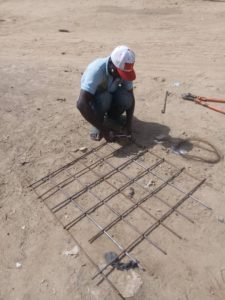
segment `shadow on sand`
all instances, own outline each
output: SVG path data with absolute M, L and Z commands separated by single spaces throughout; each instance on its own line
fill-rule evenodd
M 163 147 L 168 149 L 172 152 L 183 157 L 184 158 L 189 160 L 198 161 L 205 163 L 209 163 L 214 164 L 219 162 L 222 158 L 215 146 L 203 139 L 194 137 L 185 139 L 172 137 L 168 134 L 171 132 L 169 127 L 158 123 L 150 122 L 146 122 L 134 117 L 133 122 L 133 139 L 136 143 L 132 144 L 127 141 L 122 140 L 118 142 L 122 147 L 113 154 L 116 156 L 125 156 L 136 153 L 141 149 L 137 145 L 148 149 L 152 148 L 157 144 L 162 144 Z

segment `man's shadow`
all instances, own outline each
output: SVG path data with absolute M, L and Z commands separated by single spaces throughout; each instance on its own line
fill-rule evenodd
M 129 155 L 138 153 L 141 147 L 149 149 L 154 147 L 157 144 L 162 144 L 163 147 L 169 149 L 174 153 L 180 155 L 185 158 L 191 160 L 199 161 L 207 163 L 216 163 L 220 161 L 222 157 L 216 148 L 211 144 L 209 142 L 199 138 L 190 138 L 188 139 L 176 138 L 169 136 L 170 130 L 168 126 L 153 122 L 146 122 L 139 119 L 133 116 L 133 141 L 126 141 L 122 140 L 117 142 L 123 147 L 115 151 L 114 155 L 120 157 L 124 157 Z M 198 153 L 192 151 L 197 150 Z
M 136 142 L 139 143 L 145 147 L 150 148 L 152 148 L 156 143 L 155 144 L 155 139 L 160 136 L 169 137 L 170 129 L 168 126 L 153 122 L 146 122 L 137 118 L 138 117 L 134 117 L 133 120 L 133 135 Z
M 114 155 L 120 157 L 129 155 L 137 152 L 141 149 L 138 147 L 134 145 L 137 144 L 144 148 L 148 148 L 149 149 L 155 146 L 156 144 L 155 139 L 159 136 L 169 137 L 170 128 L 168 126 L 153 122 L 146 122 L 137 118 L 138 117 L 133 117 L 132 130 L 132 138 L 134 142 L 135 140 L 135 144 L 132 144 L 132 141 L 125 139 L 118 140 L 118 145 L 119 143 L 122 147 L 116 151 L 115 151 Z

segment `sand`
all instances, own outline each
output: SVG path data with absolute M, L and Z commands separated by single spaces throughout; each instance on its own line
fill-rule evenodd
M 166 248 L 167 255 L 163 255 L 153 248 L 147 248 L 145 241 L 133 254 L 143 260 L 147 271 L 135 270 L 125 272 L 115 271 L 113 280 L 129 299 L 174 300 L 192 300 L 225 299 L 225 241 L 224 237 L 225 229 L 225 209 L 224 164 L 223 155 L 225 151 L 225 115 L 216 112 L 182 99 L 180 94 L 189 92 L 198 95 L 225 99 L 224 71 L 225 57 L 225 1 L 179 0 L 136 1 L 128 0 L 111 2 L 102 0 L 71 1 L 0 0 L 0 115 L 0 254 L 0 299 L 8 300 L 51 299 L 121 299 L 106 282 L 97 287 L 91 278 L 95 270 L 80 248 L 79 255 L 62 255 L 66 251 L 72 249 L 76 244 L 36 195 L 27 187 L 29 182 L 33 182 L 71 161 L 70 153 L 83 154 L 76 150 L 82 147 L 93 148 L 99 144 L 89 139 L 89 125 L 81 116 L 75 105 L 79 92 L 81 75 L 88 63 L 98 57 L 108 56 L 114 47 L 120 44 L 127 44 L 136 52 L 136 78 L 134 91 L 136 100 L 134 130 L 134 136 L 137 141 L 179 168 L 185 167 L 186 172 L 199 180 L 206 178 L 206 183 L 195 195 L 212 210 L 192 202 L 185 205 L 183 211 L 195 221 L 194 225 L 176 217 L 166 223 L 185 238 L 180 240 L 162 231 L 149 235 Z M 161 133 L 169 135 L 172 139 L 195 138 L 205 140 L 218 150 L 221 159 L 216 163 L 208 163 L 201 160 L 186 159 L 173 153 L 163 146 L 154 144 L 154 137 Z M 166 91 L 170 91 L 165 114 L 161 113 Z M 84 241 L 89 232 L 81 227 Z M 183 182 L 184 188 L 188 186 L 188 180 Z

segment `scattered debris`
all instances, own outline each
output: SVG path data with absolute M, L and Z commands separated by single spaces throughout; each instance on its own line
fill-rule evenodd
M 166 80 L 165 78 L 155 77 L 153 77 L 153 80 L 163 82 L 167 81 Z
M 87 147 L 81 147 L 80 146 L 79 151 L 84 152 L 88 151 L 87 150 Z
M 63 102 L 67 101 L 66 100 L 66 98 L 57 98 L 56 101 Z
M 189 150 L 188 147 L 189 146 L 187 142 L 187 146 L 185 143 L 180 144 L 180 143 L 176 144 L 172 144 L 171 147 L 172 152 L 179 155 L 183 155 L 187 154 Z M 191 148 L 191 145 L 190 146 Z
M 145 188 L 147 188 L 151 186 L 155 186 L 155 181 L 151 179 L 152 180 L 148 180 L 150 181 L 145 185 Z
M 40 283 L 42 285 L 46 285 L 44 286 L 48 287 L 49 283 L 47 279 L 42 279 Z
M 217 218 L 218 222 L 223 223 L 225 224 L 225 218 L 221 216 L 220 216 Z
M 75 246 L 70 250 L 67 250 L 62 253 L 64 255 L 69 256 L 73 256 L 77 257 L 79 254 L 79 248 L 77 245 Z
M 161 109 L 161 113 L 163 113 L 164 114 L 166 110 L 167 99 L 170 94 L 167 90 L 165 96 L 164 101 L 164 105 L 162 111 Z
M 178 81 L 175 81 L 174 84 L 175 87 L 178 87 L 182 84 Z
M 154 138 L 154 142 L 158 144 L 161 144 L 168 140 L 169 137 L 167 135 L 163 134 L 160 134 Z
M 138 262 L 133 260 L 128 261 L 130 262 L 124 263 L 120 262 L 120 261 L 117 254 L 114 252 L 111 251 L 106 253 L 105 254 L 104 256 L 107 263 L 107 264 L 111 264 L 112 267 L 117 269 L 118 270 L 122 270 L 120 271 L 127 270 L 137 268 L 138 268 Z
M 134 196 L 135 192 L 133 187 L 130 187 L 128 190 L 128 194 L 127 192 L 128 197 L 132 198 Z
M 19 262 L 16 262 L 16 268 L 21 268 L 22 266 L 23 265 Z
M 69 33 L 70 31 L 66 29 L 59 29 L 58 31 L 60 32 Z
M 5 136 L 3 136 L 1 140 L 0 141 L 0 142 L 4 142 L 8 140 L 9 139 L 9 135 Z

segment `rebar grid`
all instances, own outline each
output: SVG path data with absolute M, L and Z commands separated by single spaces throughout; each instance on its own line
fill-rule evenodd
M 67 232 L 74 241 L 79 247 L 84 254 L 94 267 L 99 271 L 101 271 L 98 265 L 94 261 L 84 248 L 83 248 L 81 244 L 70 231 L 67 230 Z M 118 295 L 122 300 L 126 300 L 125 299 L 121 293 L 108 277 L 105 276 L 104 273 L 102 275 L 112 288 Z M 52 213 L 52 211 L 50 207 L 48 205 L 46 201 L 45 204 L 46 206 L 50 212 L 61 226 L 63 227 L 63 225 L 62 221 L 58 218 L 56 214 Z M 36 190 L 33 186 L 28 183 L 28 187 L 30 187 L 32 191 L 36 194 L 37 198 L 41 198 L 40 197 Z
M 195 196 L 191 195 L 190 198 L 197 202 L 206 208 L 210 210 L 212 210 L 212 208 L 208 206 L 197 198 Z M 160 157 L 145 147 L 142 146 L 135 142 L 133 143 L 138 147 L 142 149 L 146 149 L 148 153 L 149 153 L 154 156 L 159 158 Z M 169 185 L 178 191 L 184 194 L 186 194 L 186 191 L 185 191 L 181 189 L 175 185 L 171 183 L 169 183 Z M 155 176 L 159 179 L 163 181 L 165 180 L 160 176 L 156 175 L 158 174 L 150 173 Z M 135 162 L 144 168 L 146 168 L 145 166 L 137 162 Z M 111 146 L 112 148 L 112 149 L 116 150 L 115 149 L 112 145 L 106 144 L 107 145 Z M 167 161 L 167 163 L 174 167 L 173 164 L 172 164 Z
M 87 173 L 92 169 L 93 169 L 99 165 L 107 159 L 111 157 L 112 156 L 112 152 L 105 157 L 101 158 L 98 160 L 89 165 L 75 173 L 76 174 L 71 175 L 67 178 L 58 183 L 63 189 L 65 187 L 74 181 L 76 180 L 76 178 L 80 177 Z M 43 201 L 47 200 L 49 198 L 59 191 L 57 190 L 59 190 L 57 186 L 54 186 L 52 187 L 39 196 L 40 199 L 41 197 Z M 48 195 L 44 198 L 45 195 L 52 191 L 53 190 L 54 190 L 52 193 Z M 64 170 L 67 171 L 66 167 Z M 74 177 L 75 175 L 75 179 Z
M 132 224 L 124 218 L 123 214 L 121 214 L 115 209 L 114 209 L 106 203 L 102 203 L 111 211 L 118 216 L 119 220 L 120 219 L 127 224 L 136 232 L 139 234 L 141 234 L 137 227 Z M 153 242 L 146 236 L 145 238 L 148 242 L 159 250 L 164 254 L 166 255 L 167 253 L 162 249 L 154 242 Z M 89 193 L 98 201 L 102 201 L 99 198 L 92 190 L 88 189 L 88 193 Z M 111 228 L 112 227 L 107 228 L 105 227 L 101 230 L 101 234 L 102 234 L 107 230 Z M 78 178 L 79 183 L 83 185 L 81 181 Z M 91 243 L 94 241 L 92 241 L 93 237 L 92 239 L 88 241 Z M 67 172 L 69 172 L 68 169 Z M 87 215 L 86 213 L 85 215 Z
M 118 242 L 105 230 L 104 229 L 101 225 L 96 222 L 91 216 L 87 215 L 87 217 L 95 226 L 101 230 L 103 230 L 105 235 L 121 250 L 124 251 L 124 247 Z M 130 255 L 128 251 L 126 251 L 124 252 L 127 257 L 128 257 L 133 261 L 138 264 L 138 265 L 141 270 L 145 270 L 146 269 L 142 267 L 138 260 L 132 257 L 132 255 Z M 83 212 L 84 210 L 81 205 L 78 204 L 75 200 L 76 199 L 72 199 L 71 201 L 79 210 Z M 59 186 L 60 192 L 66 196 L 64 197 L 69 197 L 69 194 L 63 189 Z M 53 183 L 53 185 L 57 185 L 57 184 L 53 178 L 49 178 L 49 181 Z
M 141 270 L 144 270 L 139 261 L 130 254 L 132 250 L 144 240 L 148 241 L 152 245 L 165 254 L 167 253 L 155 243 L 150 240 L 147 236 L 161 225 L 176 236 L 181 239 L 183 238 L 175 232 L 169 227 L 162 223 L 175 211 L 189 221 L 193 223 L 195 222 L 177 209 L 183 204 L 186 199 L 191 198 L 210 210 L 209 207 L 193 196 L 193 193 L 204 183 L 205 179 L 200 182 L 189 192 L 184 191 L 171 182 L 174 178 L 178 177 L 184 168 L 179 170 L 168 179 L 163 178 L 152 171 L 165 160 L 148 150 L 134 142 L 126 146 L 134 145 L 143 150 L 118 166 L 113 166 L 108 159 L 113 156 L 117 149 L 110 144 L 104 143 L 94 148 L 62 167 L 35 182 L 29 186 L 46 205 L 60 223 L 84 252 L 86 256 L 96 268 L 98 272 L 91 278 L 94 279 L 100 275 L 102 278 L 96 285 L 100 285 L 105 279 L 122 299 L 124 299 L 122 294 L 108 277 L 112 273 L 114 269 L 111 265 L 115 260 L 121 261 L 125 256 L 129 257 L 132 261 L 136 262 Z M 88 242 L 93 243 L 99 237 L 103 235 L 113 243 L 121 251 L 116 259 L 107 264 L 101 269 L 98 266 L 71 232 L 70 230 L 74 225 L 85 217 L 95 225 L 100 231 L 92 237 Z M 123 247 L 121 243 L 113 238 L 108 232 L 112 227 L 121 221 L 124 222 L 138 234 L 138 237 L 131 242 L 127 247 Z M 149 216 L 153 218 L 155 222 L 143 232 L 125 218 L 138 207 Z M 151 197 L 155 197 L 170 208 L 158 219 L 141 205 Z M 90 214 L 103 205 L 110 209 L 117 217 L 106 226 L 101 226 Z M 159 192 L 167 185 L 171 186 L 184 195 L 176 204 L 172 206 L 155 194 Z M 64 226 L 62 222 L 56 213 L 68 204 L 71 203 L 82 212 L 80 215 Z M 127 209 L 122 214 L 112 207 L 107 203 L 119 194 L 125 196 L 133 205 Z M 144 189 L 148 191 L 148 194 L 140 199 L 136 202 L 125 194 L 124 190 L 132 184 L 137 184 Z M 162 181 L 162 184 L 151 192 L 144 186 L 137 181 L 145 175 L 151 174 Z M 99 198 L 92 189 L 97 186 L 104 181 L 116 190 L 103 199 Z M 92 154 L 97 157 L 96 161 L 88 165 L 83 162 L 84 167 L 73 175 L 69 169 L 76 163 Z M 90 194 L 99 202 L 87 209 L 77 203 L 78 198 L 85 193 Z M 147 152 L 159 159 L 152 166 L 148 167 L 142 164 L 137 159 L 147 153 Z M 133 163 L 144 169 L 143 171 L 133 178 L 122 171 L 132 163 Z M 125 176 L 129 180 L 118 188 L 108 180 L 110 177 L 117 173 Z M 62 193 L 66 199 L 52 207 L 48 206 L 47 200 L 58 192 Z M 81 190 L 71 195 L 67 192 L 64 188 L 76 181 L 81 185 Z M 98 174 L 94 169 L 103 162 L 110 166 L 112 170 L 103 175 Z M 98 177 L 95 181 L 87 185 L 80 180 L 80 177 L 91 172 Z M 40 186 L 46 182 L 50 182 L 52 187 L 40 195 L 38 195 L 37 190 Z M 106 146 L 113 150 L 113 152 L 103 157 L 98 156 L 98 151 Z M 53 178 L 62 172 L 66 172 L 70 176 L 57 183 Z M 121 150 L 126 154 L 125 148 Z M 172 164 L 165 162 L 175 168 Z
M 122 220 L 135 209 L 154 195 L 164 188 L 168 183 L 169 182 L 175 178 L 180 175 L 180 173 L 184 170 L 183 168 L 179 170 L 173 175 L 165 182 L 163 183 L 158 187 L 154 190 L 150 192 L 147 196 L 145 196 L 137 202 L 135 203 L 122 214 L 112 222 L 106 226 L 97 234 L 88 241 L 91 243 L 94 241 L 104 233 L 104 230 L 108 230 L 111 228 L 121 220 Z
M 115 189 L 117 193 L 121 193 L 127 200 L 136 205 L 136 202 L 133 200 L 122 191 L 130 185 L 130 184 L 134 183 L 151 170 L 158 166 L 165 161 L 163 160 L 165 159 L 161 159 L 141 173 L 135 177 L 130 179 L 130 177 L 129 176 L 129 181 L 123 185 L 119 188 L 118 188 L 113 184 L 107 180 L 105 180 L 109 185 Z M 158 219 L 146 209 L 142 206 L 142 204 L 145 200 L 142 202 L 139 201 L 138 207 L 148 215 L 156 221 Z M 104 205 L 107 200 L 101 200 L 98 198 L 99 203 L 98 203 L 94 206 L 90 208 L 86 212 L 86 213 L 90 213 L 94 211 L 96 207 L 100 207 L 100 205 Z M 173 230 L 166 225 L 162 223 L 161 225 L 180 239 L 182 239 L 182 237 Z M 70 222 L 69 226 L 70 229 L 72 224 L 73 224 L 82 218 L 87 214 L 83 214 L 77 218 L 71 222 Z M 151 194 L 150 192 L 148 195 L 150 199 L 150 197 L 155 195 L 156 194 L 152 195 Z M 93 170 L 92 171 L 97 175 L 95 176 L 100 176 Z M 113 195 L 114 197 L 114 192 L 109 196 Z M 64 226 L 68 229 L 68 225 Z M 106 197 L 110 199 L 112 198 L 108 197 Z M 178 176 L 181 173 L 179 172 Z M 85 163 L 84 164 L 86 167 Z
M 98 146 L 94 148 L 93 148 L 85 153 L 81 156 L 75 159 L 67 164 L 56 170 L 38 180 L 28 186 L 28 188 L 36 189 L 37 188 L 44 183 L 49 180 L 49 178 L 56 176 L 58 174 L 67 168 L 71 167 L 73 165 L 79 160 L 84 158 L 94 152 L 97 151 L 102 148 L 108 143 L 106 141 Z
M 95 211 L 95 210 L 99 208 L 110 200 L 117 195 L 121 193 L 122 194 L 123 194 L 123 190 L 141 178 L 148 173 L 148 170 L 154 168 L 160 164 L 163 160 L 163 159 L 158 161 L 150 167 L 145 170 L 135 177 L 134 178 L 130 178 L 128 182 L 118 188 L 117 188 L 111 184 L 110 183 L 106 178 L 105 182 L 106 182 L 110 185 L 115 188 L 115 191 L 103 199 L 99 199 L 99 202 L 88 209 L 83 213 L 79 216 L 66 225 L 65 226 L 66 229 L 68 230 L 78 222 L 83 219 L 86 215 L 91 213 Z M 96 172 L 94 172 L 96 175 L 100 177 Z
M 52 207 L 52 211 L 55 213 L 70 203 L 71 201 L 76 199 L 86 192 L 88 191 L 88 189 L 92 188 L 105 181 L 105 179 L 109 178 L 115 174 L 119 171 L 123 169 L 136 159 L 146 153 L 146 151 L 141 151 L 143 152 L 140 152 L 133 157 L 127 160 L 118 166 L 113 168 L 112 170 L 107 173 L 88 185 L 87 185 L 84 187 L 79 191 L 70 196 L 63 201 Z M 58 184 L 54 185 L 58 187 L 58 189 L 62 189 L 62 187 Z M 76 179 L 79 177 L 75 177 Z M 50 176 L 49 180 L 51 178 Z
M 117 258 L 112 261 L 105 266 L 97 273 L 91 278 L 94 279 L 99 275 L 103 273 L 103 271 L 107 269 L 107 267 L 111 266 L 112 263 L 119 260 L 119 261 L 124 257 L 126 252 L 130 252 L 139 244 L 143 241 L 144 237 L 144 235 L 147 236 L 154 230 L 175 211 L 176 207 L 177 208 L 183 204 L 185 200 L 189 198 L 205 181 L 207 179 L 204 179 L 199 183 L 189 192 L 176 203 L 173 207 L 160 217 L 160 219 L 152 225 L 141 235 L 135 240 L 125 249 L 117 256 Z M 115 268 L 112 267 L 110 271 L 106 274 L 105 273 L 106 278 Z M 102 283 L 105 279 L 105 277 L 104 277 L 96 284 L 98 285 Z
M 160 197 L 156 195 L 156 192 L 153 196 L 164 204 L 170 208 L 172 207 L 165 201 Z M 192 223 L 194 223 L 195 222 L 188 217 L 182 213 L 177 210 L 176 211 L 177 213 L 182 216 L 186 219 Z M 124 176 L 130 180 L 132 180 L 132 178 L 125 173 L 120 170 L 120 173 Z M 148 188 L 147 188 L 143 185 L 138 182 L 135 183 L 143 189 L 148 191 Z M 150 173 L 154 175 L 152 171 L 149 168 L 145 167 L 144 169 L 149 173 Z M 166 179 L 161 179 L 162 182 L 167 184 L 171 186 L 170 181 L 168 183 Z M 114 166 L 110 163 L 107 161 L 105 162 L 113 168 Z M 99 155 L 95 153 L 95 156 L 98 157 L 99 157 Z M 138 161 L 134 160 L 133 162 L 135 163 Z M 182 172 L 184 169 L 183 167 Z

